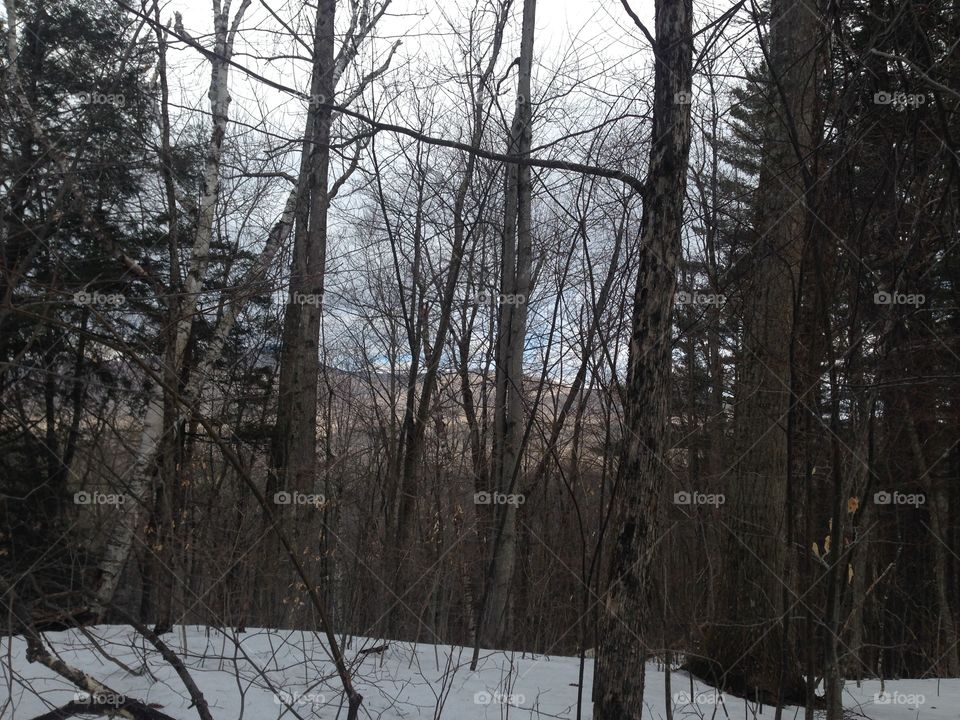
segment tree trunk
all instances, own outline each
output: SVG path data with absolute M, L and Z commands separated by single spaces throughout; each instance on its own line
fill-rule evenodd
M 319 0 L 316 13 L 311 94 L 301 175 L 308 176 L 305 195 L 298 203 L 295 222 L 293 254 L 288 301 L 284 319 L 277 416 L 271 451 L 271 493 L 279 489 L 313 494 L 316 482 L 316 434 L 319 357 L 318 353 L 325 266 L 327 233 L 329 149 L 334 85 L 334 42 L 335 0 Z
M 520 456 L 525 414 L 523 392 L 523 359 L 526 330 L 527 304 L 530 295 L 532 251 L 531 224 L 531 170 L 529 166 L 508 165 L 506 176 L 503 238 L 501 292 L 499 299 L 495 404 L 492 466 L 494 487 L 502 499 L 514 493 L 520 472 Z M 511 502 L 492 505 L 496 519 L 491 561 L 478 629 L 481 646 L 494 647 L 501 643 L 507 622 L 506 610 L 516 553 L 516 517 L 518 504 Z M 510 134 L 508 155 L 529 155 L 532 139 L 531 129 L 532 111 L 530 98 L 535 24 L 536 0 L 524 0 L 516 107 Z
M 417 485 L 417 473 L 421 458 L 426 426 L 436 389 L 442 356 L 446 345 L 468 236 L 465 212 L 466 203 L 477 164 L 477 155 L 472 151 L 467 157 L 465 169 L 455 197 L 453 212 L 454 224 L 454 240 L 440 304 L 440 311 L 434 340 L 426 358 L 419 400 L 409 426 L 411 430 L 401 451 L 399 486 L 402 493 L 412 495 Z M 480 149 L 485 124 L 484 107 L 485 89 L 493 74 L 502 43 L 503 34 L 510 4 L 503 4 L 500 8 L 488 63 L 479 75 L 473 112 L 470 148 Z M 413 518 L 412 513 L 400 511 L 397 516 L 397 525 L 392 554 L 398 561 L 393 575 L 395 595 L 401 596 L 406 592 L 405 581 L 406 566 L 404 552 L 410 543 Z M 396 627 L 397 621 L 392 616 L 387 626 Z M 403 426 L 408 427 L 406 417 Z M 395 606 L 391 614 L 398 612 Z
M 940 514 L 948 505 L 946 494 L 943 490 L 944 480 L 934 476 L 933 469 L 928 462 L 923 448 L 909 400 L 905 398 L 904 402 L 907 422 L 906 427 L 912 452 L 916 460 L 921 478 L 926 479 L 927 503 L 930 520 L 930 531 L 933 536 L 931 543 L 934 556 L 935 582 L 941 622 L 947 649 L 943 656 L 946 662 L 946 677 L 960 677 L 960 661 L 957 630 L 950 600 L 947 551 L 949 547 Z
M 725 584 L 720 593 L 717 614 L 708 627 L 703 650 L 706 658 L 688 663 L 691 671 L 732 692 L 777 702 L 781 685 L 781 657 L 787 658 L 788 666 L 782 681 L 786 700 L 803 702 L 803 684 L 796 651 L 782 647 L 781 596 L 787 572 L 786 538 L 787 462 L 787 417 L 790 404 L 791 370 L 789 351 L 795 318 L 794 305 L 799 286 L 799 267 L 807 226 L 805 162 L 813 145 L 818 19 L 811 9 L 785 0 L 772 0 L 767 58 L 770 80 L 768 125 L 756 198 L 755 238 L 746 262 L 752 263 L 742 298 L 743 318 L 735 424 L 735 456 L 738 460 L 726 492 L 727 535 L 721 557 Z
M 633 309 L 625 398 L 625 439 L 614 492 L 619 493 L 609 568 L 609 582 L 601 625 L 594 693 L 594 716 L 596 720 L 640 720 L 643 710 L 645 643 L 650 546 L 656 529 L 661 489 L 663 485 L 667 390 L 671 361 L 671 326 L 677 267 L 681 251 L 682 214 L 690 140 L 690 105 L 685 101 L 691 88 L 692 42 L 692 0 L 656 0 L 656 57 L 652 141 L 642 219 L 642 241 Z
M 121 517 L 111 526 L 106 546 L 99 564 L 99 577 L 91 610 L 96 617 L 101 617 L 114 595 L 134 542 L 134 538 L 142 523 L 147 496 L 155 469 L 156 455 L 163 431 L 164 412 L 162 390 L 158 385 L 153 385 L 149 391 L 144 424 L 128 490 L 124 494 Z
M 159 373 L 168 387 L 153 386 L 148 399 L 145 421 L 122 516 L 109 538 L 99 568 L 100 577 L 94 595 L 93 610 L 99 616 L 112 599 L 144 515 L 144 505 L 156 467 L 159 453 L 164 455 L 162 484 L 174 484 L 174 466 L 164 448 L 173 449 L 177 441 L 174 433 L 178 423 L 176 407 L 171 394 L 182 376 L 184 361 L 209 257 L 217 201 L 219 197 L 222 146 L 226 131 L 230 98 L 228 85 L 230 62 L 239 25 L 252 0 L 244 0 L 230 23 L 229 8 L 214 14 L 215 55 L 211 55 L 211 78 L 208 94 L 213 124 L 204 164 L 196 231 L 192 243 L 189 271 L 177 294 L 169 301 L 170 331 Z M 175 206 L 168 208 L 174 283 L 177 283 L 177 213 Z M 177 31 L 185 36 L 181 18 L 177 14 Z M 168 599 L 173 578 L 166 577 Z M 167 526 L 161 516 L 156 524 Z M 168 131 L 164 113 L 164 133 Z

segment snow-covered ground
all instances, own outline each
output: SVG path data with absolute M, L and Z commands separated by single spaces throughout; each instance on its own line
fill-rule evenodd
M 358 655 L 359 650 L 376 646 L 381 642 L 355 638 L 344 655 L 355 664 L 356 687 L 364 697 L 362 718 L 448 718 L 452 720 L 475 720 L 501 718 L 576 718 L 579 663 L 577 658 L 483 651 L 478 672 L 469 671 L 470 650 L 458 647 L 391 643 L 385 652 Z M 347 710 L 320 638 L 300 631 L 250 630 L 239 635 L 191 625 L 163 638 L 178 651 L 207 700 L 215 720 L 271 720 L 281 718 L 344 718 Z M 127 626 L 103 626 L 88 629 L 101 649 L 79 631 L 47 633 L 45 639 L 67 664 L 83 670 L 117 692 L 152 704 L 176 719 L 198 718 L 178 676 L 153 648 Z M 845 706 L 850 716 L 884 720 L 957 720 L 960 716 L 960 679 L 887 681 L 881 696 L 879 680 L 846 685 Z M 39 663 L 28 664 L 23 639 L 0 638 L 0 717 L 28 719 L 77 698 L 77 690 Z M 773 708 L 759 708 L 694 681 L 684 672 L 672 673 L 674 718 L 730 720 L 773 718 Z M 665 716 L 664 673 L 651 663 L 646 670 L 646 718 L 657 720 Z M 590 698 L 594 661 L 588 660 L 584 669 L 582 719 L 592 718 Z M 784 720 L 804 717 L 802 709 L 788 708 Z

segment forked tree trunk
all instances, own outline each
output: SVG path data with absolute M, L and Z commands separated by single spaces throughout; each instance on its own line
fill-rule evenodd
M 317 5 L 311 87 L 311 104 L 308 115 L 307 141 L 300 173 L 308 176 L 305 198 L 301 198 L 296 214 L 290 288 L 283 329 L 277 417 L 271 452 L 271 493 L 280 488 L 313 494 L 316 481 L 316 445 L 317 393 L 319 378 L 319 342 L 327 236 L 329 149 L 334 87 L 334 42 L 335 0 L 321 0 Z
M 294 234 L 288 299 L 284 315 L 278 387 L 278 403 L 268 471 L 267 494 L 271 500 L 277 492 L 312 494 L 322 493 L 318 480 L 317 426 L 320 365 L 319 354 L 326 255 L 329 187 L 330 138 L 335 87 L 335 18 L 336 0 L 320 0 L 316 8 L 309 104 L 299 174 L 303 186 L 294 215 Z M 312 580 L 320 575 L 320 508 L 294 505 L 274 507 L 276 517 L 289 523 L 293 542 L 298 548 L 307 575 Z M 302 627 L 311 626 L 310 609 L 301 581 L 286 566 L 270 589 L 270 605 L 281 613 L 271 621 Z M 278 552 L 279 538 L 263 544 L 264 559 Z
M 642 243 L 632 317 L 625 399 L 625 439 L 616 482 L 618 497 L 605 607 L 601 621 L 601 640 L 598 650 L 594 692 L 594 716 L 596 720 L 640 720 L 643 712 L 644 672 L 646 625 L 649 615 L 645 597 L 649 582 L 649 553 L 656 528 L 665 470 L 664 463 L 667 387 L 671 363 L 671 323 L 678 262 L 681 251 L 682 214 L 690 139 L 690 92 L 692 56 L 692 0 L 657 0 L 653 129 L 642 221 Z

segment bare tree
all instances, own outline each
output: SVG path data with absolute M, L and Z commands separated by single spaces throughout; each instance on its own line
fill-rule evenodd
M 648 591 L 650 552 L 656 535 L 665 469 L 663 460 L 668 377 L 671 363 L 671 320 L 681 242 L 682 217 L 690 139 L 690 95 L 692 64 L 692 0 L 660 0 L 656 3 L 655 70 L 652 137 L 641 228 L 642 247 L 633 307 L 625 398 L 625 434 L 616 483 L 619 506 L 614 527 L 594 691 L 594 714 L 597 720 L 640 718 L 643 713 L 644 667 L 647 652 L 644 630 L 649 615 L 645 600 Z
M 510 500 L 518 484 L 521 468 L 526 398 L 523 393 L 523 366 L 526 336 L 528 302 L 531 294 L 532 233 L 531 167 L 512 164 L 507 166 L 504 199 L 504 215 L 501 276 L 496 341 L 496 381 L 491 468 L 493 485 L 503 502 L 495 505 L 495 529 L 489 570 L 481 603 L 482 613 L 477 625 L 477 645 L 497 646 L 509 626 L 508 605 L 516 553 L 516 517 L 518 504 Z M 529 154 L 532 142 L 532 115 L 531 78 L 533 65 L 536 0 L 524 0 L 515 110 L 508 143 L 508 154 L 522 157 Z

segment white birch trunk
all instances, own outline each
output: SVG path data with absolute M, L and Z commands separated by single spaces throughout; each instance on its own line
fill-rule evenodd
M 244 0 L 228 29 L 229 2 L 222 12 L 219 3 L 214 4 L 215 55 L 210 58 L 212 66 L 209 94 L 213 124 L 202 180 L 197 229 L 192 247 L 190 268 L 181 289 L 180 301 L 175 301 L 176 326 L 173 353 L 163 353 L 162 358 L 172 357 L 173 367 L 157 373 L 161 377 L 179 377 L 208 262 L 218 196 L 222 146 L 228 120 L 227 112 L 230 100 L 228 88 L 228 68 L 239 23 L 252 0 Z M 109 535 L 99 566 L 99 581 L 95 591 L 92 610 L 99 618 L 112 599 L 142 523 L 156 459 L 166 431 L 173 429 L 164 427 L 164 388 L 155 384 L 150 391 L 142 434 L 120 518 Z M 176 20 L 178 32 L 185 34 L 178 14 Z
M 191 252 L 190 267 L 182 289 L 175 339 L 174 363 L 175 371 L 179 372 L 189 338 L 194 316 L 200 304 L 201 298 L 200 293 L 208 264 L 210 247 L 213 233 L 217 202 L 219 197 L 222 147 L 229 118 L 228 114 L 230 99 L 228 84 L 230 63 L 233 53 L 236 34 L 240 22 L 252 0 L 244 0 L 237 12 L 228 31 L 229 2 L 221 13 L 217 2 L 214 20 L 215 44 L 215 56 L 211 57 L 211 80 L 208 94 L 213 126 L 205 160 L 200 192 L 197 227 Z M 178 30 L 182 31 L 181 18 L 177 15 Z
M 160 385 L 154 384 L 150 390 L 139 446 L 132 468 L 131 479 L 122 504 L 116 507 L 120 517 L 111 527 L 99 567 L 100 577 L 91 610 L 97 617 L 101 616 L 114 595 L 137 533 L 142 523 L 156 455 L 163 433 L 163 393 Z

